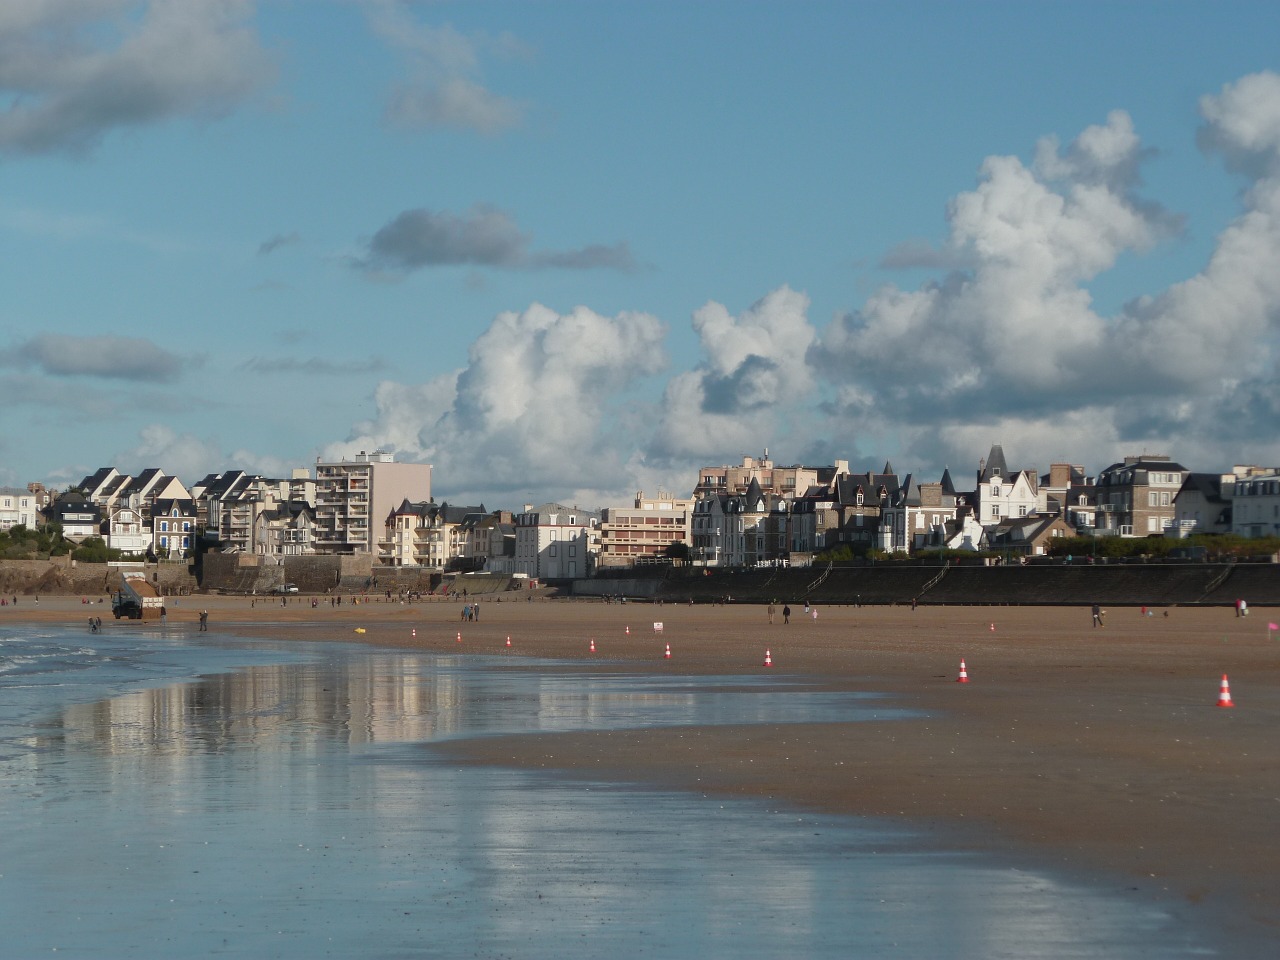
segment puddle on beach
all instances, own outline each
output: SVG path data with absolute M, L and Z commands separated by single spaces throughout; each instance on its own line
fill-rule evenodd
M 523 771 L 453 767 L 420 747 L 431 740 L 503 733 L 693 724 L 888 719 L 904 714 L 880 699 L 747 679 L 608 676 L 479 660 L 335 645 L 274 645 L 48 632 L 38 637 L 0 636 L 0 912 L 6 955 L 93 957 L 241 956 L 246 957 L 660 957 L 1166 958 L 1212 954 L 1167 914 L 1116 889 L 1096 889 L 939 850 L 919 835 L 858 820 L 773 809 L 761 803 L 567 780 Z

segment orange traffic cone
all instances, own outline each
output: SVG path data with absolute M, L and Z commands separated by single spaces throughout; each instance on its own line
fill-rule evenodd
M 512 643 L 511 638 L 509 635 L 506 640 L 506 645 L 507 649 L 512 647 Z
M 1235 706 L 1231 698 L 1227 675 L 1223 674 L 1217 706 L 1230 708 Z
M 590 641 L 589 650 L 590 653 L 596 653 L 596 646 L 593 637 Z
M 462 642 L 462 639 L 460 631 L 457 634 L 457 642 L 460 643 Z
M 963 683 L 969 683 L 965 661 L 962 657 L 959 673 L 956 682 Z
M 672 655 L 671 650 L 670 644 L 668 642 L 665 647 L 664 659 L 670 659 Z
M 630 625 L 626 626 L 624 631 L 625 635 L 629 635 L 630 631 L 628 626 Z
M 992 622 L 989 627 L 990 631 L 993 632 L 995 631 L 995 624 Z
M 767 648 L 764 661 L 764 667 L 772 667 L 771 651 Z

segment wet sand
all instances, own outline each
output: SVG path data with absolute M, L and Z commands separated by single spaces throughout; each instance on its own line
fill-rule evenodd
M 602 672 L 800 676 L 828 688 L 885 693 L 888 704 L 921 710 L 921 719 L 876 722 L 661 729 L 510 737 L 443 744 L 460 761 L 559 770 L 574 775 L 752 796 L 833 812 L 891 818 L 928 830 L 946 830 L 948 846 L 969 844 L 1063 869 L 1119 877 L 1118 891 L 1136 891 L 1220 929 L 1227 949 L 1280 939 L 1280 841 L 1273 823 L 1280 810 L 1280 635 L 1267 636 L 1280 611 L 1254 608 L 1246 619 L 1222 609 L 1109 610 L 1104 628 L 1092 629 L 1088 608 L 930 607 L 822 607 L 815 621 L 794 604 L 791 624 L 768 623 L 765 607 L 482 601 L 480 622 L 460 622 L 461 602 L 391 603 L 311 607 L 308 601 L 187 596 L 169 608 L 168 628 L 195 628 L 199 609 L 209 609 L 211 632 L 364 642 L 445 652 L 557 659 Z M 107 604 L 82 605 L 77 598 L 21 598 L 18 608 L 0 607 L 0 619 L 83 623 L 94 613 L 114 628 Z M 1217 707 L 1222 674 L 1229 674 L 1234 709 Z M 971 682 L 956 683 L 961 657 Z

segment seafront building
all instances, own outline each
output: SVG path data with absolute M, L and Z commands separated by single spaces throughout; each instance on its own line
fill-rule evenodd
M 32 530 L 36 530 L 38 511 L 36 496 L 29 490 L 10 487 L 0 487 L 0 530 L 7 530 L 15 526 L 24 526 Z
M 0 490 L 0 530 L 57 521 L 72 541 L 98 536 L 127 555 L 176 559 L 192 554 L 201 536 L 223 553 L 239 552 L 276 559 L 322 554 L 366 557 L 370 564 L 448 572 L 484 571 L 543 580 L 580 578 L 594 572 L 651 563 L 688 563 L 711 567 L 806 565 L 825 551 L 845 547 L 858 556 L 874 551 L 903 556 L 934 549 L 1001 552 L 1005 557 L 1040 555 L 1061 536 L 1187 536 L 1197 533 L 1231 533 L 1246 537 L 1280 536 L 1280 468 L 1236 465 L 1227 473 L 1193 473 L 1164 454 L 1131 455 L 1090 477 L 1079 463 L 1055 462 L 1046 473 L 1011 468 L 998 442 L 978 462 L 971 489 L 958 489 L 948 468 L 937 481 L 909 473 L 901 477 L 889 462 L 878 472 L 853 473 L 844 459 L 825 465 L 778 466 L 768 456 L 743 458 L 739 464 L 702 467 L 690 497 L 660 492 L 599 511 L 550 502 L 518 513 L 437 502 L 431 497 L 432 465 L 399 463 L 390 452 L 376 451 L 295 470 L 284 480 L 233 470 L 208 475 L 189 487 L 157 467 L 132 476 L 105 466 L 55 497 L 38 484 Z
M 571 579 L 588 576 L 595 571 L 595 560 L 600 548 L 600 513 L 575 506 L 569 507 L 555 503 L 547 503 L 537 507 L 527 503 L 523 512 L 514 516 L 515 534 L 514 572 L 532 580 Z
M 402 501 L 419 502 L 431 500 L 432 465 L 397 462 L 392 454 L 381 451 L 370 453 L 361 451 L 353 459 L 327 462 L 317 459 L 315 487 L 315 527 L 314 542 L 317 553 L 338 554 L 368 554 L 377 556 L 379 542 L 385 531 L 385 519 Z
M 633 505 L 626 507 L 608 507 L 601 512 L 599 567 L 606 568 L 657 562 L 671 557 L 673 549 L 678 545 L 689 547 L 694 499 L 679 498 L 660 490 L 656 497 L 645 497 L 643 491 L 637 492 Z

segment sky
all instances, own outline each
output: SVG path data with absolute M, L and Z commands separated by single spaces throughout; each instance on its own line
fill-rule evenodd
M 689 495 L 700 467 L 768 453 L 776 463 L 896 469 L 932 481 L 948 467 L 959 484 L 996 442 L 1013 470 L 1071 461 L 1093 473 L 1128 454 L 1166 453 L 1194 471 L 1280 463 L 1280 47 L 1280 4 L 1114 3 L 432 2 L 385 0 L 3 0 L 0 28 L 0 484 L 69 486 L 104 465 L 129 473 L 156 466 L 189 482 L 230 468 L 286 477 L 292 469 L 377 449 L 432 466 L 435 499 L 505 508 L 550 500 L 592 507 L 625 504 L 638 492 Z

